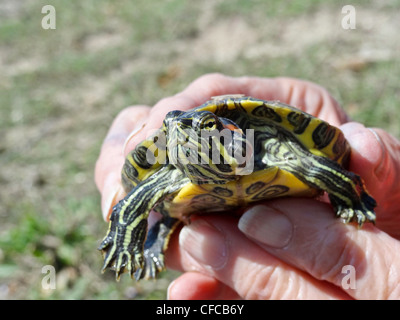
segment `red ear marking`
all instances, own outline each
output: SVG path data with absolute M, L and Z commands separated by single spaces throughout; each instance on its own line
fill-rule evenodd
M 241 130 L 236 126 L 235 126 L 232 124 L 223 124 L 224 128 L 234 131 L 235 130 Z

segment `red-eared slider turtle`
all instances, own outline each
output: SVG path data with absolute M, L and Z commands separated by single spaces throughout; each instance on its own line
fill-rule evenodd
M 122 172 L 122 180 L 127 196 L 113 207 L 108 232 L 100 246 L 104 259 L 103 270 L 110 267 L 115 269 L 117 280 L 125 270 L 137 279 L 154 277 L 164 269 L 164 255 L 171 233 L 181 221 L 187 221 L 191 214 L 225 211 L 232 211 L 258 201 L 285 196 L 315 196 L 326 191 L 335 212 L 345 222 L 356 222 L 361 227 L 365 221 L 375 222 L 374 208 L 376 204 L 365 188 L 362 179 L 357 175 L 344 169 L 350 154 L 350 147 L 339 129 L 294 107 L 275 101 L 266 101 L 236 95 L 215 97 L 202 105 L 189 111 L 172 111 L 167 114 L 161 128 L 153 135 L 139 144 L 127 157 Z M 152 209 L 161 213 L 163 218 L 147 231 L 147 219 Z

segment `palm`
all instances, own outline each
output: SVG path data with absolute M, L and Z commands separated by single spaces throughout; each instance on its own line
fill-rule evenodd
M 337 255 L 352 259 L 353 264 L 362 263 L 369 281 L 376 282 L 376 286 L 400 283 L 395 273 L 380 269 L 385 266 L 395 266 L 400 263 L 395 256 L 384 252 L 384 247 L 396 251 L 400 250 L 400 244 L 396 239 L 400 239 L 400 187 L 397 182 L 400 176 L 400 143 L 381 129 L 370 130 L 355 122 L 349 122 L 348 117 L 326 90 L 314 84 L 299 80 L 284 78 L 269 79 L 245 77 L 231 78 L 220 75 L 207 75 L 195 81 L 179 94 L 162 100 L 153 107 L 138 106 L 127 109 L 116 119 L 104 143 L 96 168 L 96 182 L 102 194 L 103 215 L 106 219 L 111 208 L 122 196 L 120 174 L 125 155 L 160 126 L 165 116 L 169 111 L 178 109 L 187 110 L 199 105 L 213 96 L 238 93 L 266 100 L 278 100 L 297 107 L 336 126 L 340 126 L 352 148 L 349 170 L 362 176 L 368 190 L 377 201 L 377 228 L 368 227 L 360 231 L 336 222 L 332 217 L 332 208 L 318 201 L 310 200 L 289 201 L 282 199 L 270 204 L 287 212 L 297 225 L 293 245 L 282 252 L 252 241 L 252 235 L 237 227 L 237 220 L 225 217 L 207 217 L 203 220 L 213 223 L 223 230 L 227 245 L 234 245 L 224 268 L 212 269 L 209 262 L 213 255 L 207 249 L 206 243 L 211 243 L 210 251 L 216 251 L 217 238 L 207 237 L 208 228 L 198 229 L 196 241 L 182 241 L 192 228 L 196 228 L 197 222 L 184 228 L 180 235 L 176 232 L 172 238 L 166 257 L 167 266 L 181 270 L 194 270 L 202 272 L 187 272 L 175 281 L 170 290 L 170 298 L 268 298 L 272 292 L 277 294 L 276 298 L 288 297 L 317 298 L 347 298 L 347 294 L 333 285 L 337 279 L 322 271 L 337 267 Z M 393 297 L 400 296 L 399 289 L 384 287 L 378 295 L 374 290 L 365 290 L 361 281 L 358 290 L 352 293 L 354 298 L 385 298 L 384 291 L 391 292 Z M 298 292 L 279 291 L 272 285 L 275 274 L 280 279 L 289 279 Z M 353 247 L 363 247 L 367 256 L 353 255 Z M 347 240 L 356 241 L 358 245 L 344 245 Z M 200 250 L 200 259 L 194 259 L 193 253 Z M 313 222 L 303 227 L 306 219 Z M 311 233 L 314 241 L 307 242 Z M 130 134 L 135 125 L 136 134 Z M 260 272 L 248 273 L 254 268 Z M 366 287 L 373 288 L 372 284 L 368 282 Z M 270 276 L 267 270 L 275 270 Z M 187 289 L 190 282 L 191 294 Z M 310 261 L 315 261 L 314 265 L 309 265 Z M 372 258 L 370 252 L 376 252 Z

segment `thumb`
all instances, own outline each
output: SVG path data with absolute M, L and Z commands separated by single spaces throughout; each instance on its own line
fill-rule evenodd
M 366 128 L 360 123 L 351 122 L 341 126 L 343 132 L 351 146 L 352 150 L 349 166 L 349 170 L 359 174 L 363 179 L 368 190 L 378 203 L 376 210 L 377 214 L 377 226 L 395 237 L 400 239 L 400 184 L 398 183 L 400 176 L 400 141 L 383 130 L 379 129 Z
M 277 199 L 262 205 L 255 206 L 246 212 L 239 221 L 239 229 L 249 238 L 256 242 L 270 254 L 304 271 L 315 279 L 328 282 L 340 288 L 354 298 L 361 299 L 396 299 L 400 298 L 399 274 L 392 271 L 400 269 L 400 257 L 395 253 L 400 251 L 400 242 L 370 224 L 366 225 L 361 229 L 357 229 L 354 225 L 345 225 L 338 219 L 334 219 L 332 208 L 327 204 L 311 199 Z M 353 283 L 349 287 L 346 276 L 349 266 L 353 272 Z

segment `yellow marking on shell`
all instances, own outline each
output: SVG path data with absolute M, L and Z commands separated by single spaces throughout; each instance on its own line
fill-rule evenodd
M 281 185 L 289 187 L 288 193 L 283 194 L 283 196 L 289 196 L 293 195 L 300 196 L 311 196 L 316 195 L 312 188 L 298 179 L 292 174 L 286 171 L 282 170 L 277 167 L 272 168 L 267 170 L 263 170 L 255 172 L 250 175 L 242 177 L 242 189 L 245 190 L 249 187 L 255 182 L 260 181 L 266 183 L 266 185 L 264 188 L 271 186 L 277 185 Z M 251 201 L 251 196 L 245 194 L 245 201 Z
M 239 207 L 249 203 L 259 201 L 259 199 L 252 199 L 252 195 L 246 195 L 245 190 L 253 184 L 258 181 L 266 183 L 263 189 L 265 189 L 271 186 L 280 185 L 288 186 L 290 190 L 281 196 L 290 196 L 294 195 L 299 196 L 306 196 L 311 197 L 316 195 L 317 191 L 301 181 L 289 172 L 282 170 L 277 167 L 270 168 L 272 169 L 258 171 L 248 175 L 240 177 L 239 180 L 229 182 L 223 185 L 224 186 L 213 184 L 196 184 L 190 183 L 183 187 L 174 197 L 168 205 L 169 210 L 172 217 L 180 218 L 182 216 L 188 215 L 197 211 L 190 206 L 189 205 L 194 196 L 203 195 L 214 194 L 213 188 L 222 187 L 232 191 L 233 195 L 229 197 L 224 197 L 227 206 L 235 206 Z
M 130 152 L 126 157 L 126 158 L 130 163 L 136 170 L 138 172 L 138 176 L 136 178 L 139 182 L 147 179 L 148 177 L 152 175 L 162 167 L 166 163 L 166 159 L 167 155 L 166 150 L 161 149 L 157 148 L 157 147 L 153 140 L 155 135 L 160 133 L 160 131 L 155 132 L 157 133 L 147 139 L 142 141 L 137 147 L 142 146 L 146 147 L 149 151 L 153 153 L 154 156 L 157 160 L 157 162 L 153 164 L 151 168 L 147 169 L 144 169 L 139 166 L 133 158 L 133 154 L 135 151 L 135 149 Z M 128 178 L 124 172 L 122 174 L 126 177 L 132 182 L 135 187 L 137 184 L 136 182 Z M 132 188 L 128 188 L 129 189 L 124 191 L 129 192 Z
M 157 160 L 158 161 L 154 164 L 152 166 L 153 169 L 158 168 L 164 164 L 165 164 L 166 156 L 166 151 L 167 150 L 158 148 L 158 147 L 155 142 L 154 144 L 153 138 L 151 138 L 146 140 L 141 143 L 141 145 L 145 146 L 154 156 Z

